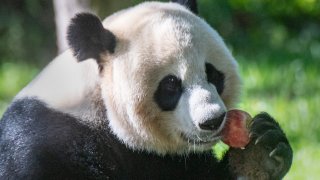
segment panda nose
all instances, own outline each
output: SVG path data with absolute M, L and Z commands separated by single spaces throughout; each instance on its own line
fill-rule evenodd
M 217 130 L 219 128 L 223 121 L 226 114 L 225 111 L 224 113 L 219 116 L 219 117 L 205 121 L 205 122 L 199 124 L 199 127 L 203 130 L 211 130 L 209 131 Z

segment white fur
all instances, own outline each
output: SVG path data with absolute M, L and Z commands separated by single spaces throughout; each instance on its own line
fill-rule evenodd
M 98 66 L 95 60 L 91 59 L 80 63 L 73 57 L 72 53 L 68 50 L 53 60 L 39 75 L 16 96 L 15 99 L 28 98 L 36 98 L 46 103 L 50 108 L 79 117 L 84 120 L 90 119 L 94 119 L 95 110 L 92 109 L 93 93 L 97 90 L 99 79 L 99 75 Z

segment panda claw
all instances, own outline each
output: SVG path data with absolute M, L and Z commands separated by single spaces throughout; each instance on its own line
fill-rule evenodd
M 292 152 L 292 151 L 290 147 L 286 144 L 284 142 L 280 142 L 274 150 L 270 152 L 269 156 L 274 158 L 277 157 L 285 157 L 293 153 Z
M 270 152 L 269 157 L 271 157 L 271 158 L 275 156 L 277 149 L 276 147 L 275 149 Z
M 254 144 L 257 145 L 261 140 L 263 136 L 259 136 L 261 137 L 257 138 Z
M 255 141 L 255 145 L 260 144 L 264 146 L 268 149 L 274 149 L 277 145 L 278 143 L 283 141 L 282 138 L 282 132 L 276 129 L 270 129 L 265 132 L 265 133 L 258 137 Z

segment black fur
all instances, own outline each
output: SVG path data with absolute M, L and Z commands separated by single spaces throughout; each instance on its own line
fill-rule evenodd
M 35 99 L 23 99 L 14 102 L 5 113 L 0 122 L 0 179 L 30 179 L 34 180 L 41 179 L 201 179 L 235 179 L 238 175 L 252 179 L 281 179 L 290 168 L 292 160 L 292 150 L 285 135 L 278 124 L 268 114 L 261 114 L 255 117 L 250 130 L 253 135 L 251 141 L 245 150 L 231 148 L 219 163 L 209 151 L 198 154 L 191 153 L 187 156 L 173 155 L 160 156 L 142 151 L 132 151 L 112 134 L 107 125 L 98 128 L 94 128 L 69 115 L 47 108 L 45 104 Z M 260 138 L 259 144 L 254 143 Z
M 129 149 L 114 136 L 107 127 L 100 129 L 94 129 L 82 123 L 77 119 L 66 114 L 54 111 L 46 107 L 45 104 L 35 99 L 24 99 L 15 102 L 9 107 L 0 122 L 0 179 L 81 179 L 216 179 L 227 179 L 229 175 L 226 160 L 219 163 L 217 161 L 210 152 L 199 154 L 191 154 L 187 156 L 172 155 L 160 156 L 150 153 L 142 152 L 135 152 Z
M 172 0 L 170 1 L 175 2 L 182 5 L 191 10 L 194 14 L 198 14 L 197 1 L 195 0 Z
M 164 77 L 159 84 L 157 89 L 154 95 L 154 100 L 163 111 L 170 111 L 174 110 L 178 103 L 182 93 L 182 83 L 180 79 L 173 75 L 169 75 L 165 77 Z
M 208 63 L 205 64 L 205 69 L 207 76 L 208 82 L 212 83 L 216 88 L 218 93 L 219 94 L 221 95 L 223 91 L 224 87 L 224 82 L 225 78 L 224 74 L 216 69 L 212 64 Z
M 67 37 L 69 45 L 73 51 L 78 60 L 81 61 L 89 58 L 93 58 L 99 61 L 100 59 L 100 54 L 105 52 L 114 53 L 115 48 L 116 44 L 116 38 L 113 33 L 108 30 L 104 29 L 103 25 L 98 17 L 92 14 L 88 13 L 82 13 L 76 15 L 71 21 L 71 23 L 68 28 Z

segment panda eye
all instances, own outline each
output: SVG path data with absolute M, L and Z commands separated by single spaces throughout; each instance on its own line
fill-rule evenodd
M 224 82 L 225 78 L 224 74 L 216 69 L 212 64 L 208 63 L 205 64 L 205 69 L 207 77 L 208 82 L 213 84 L 216 88 L 218 93 L 221 95 L 223 91 L 224 87 Z
M 170 75 L 169 75 L 164 78 L 163 79 L 160 83 L 160 88 L 161 86 L 162 90 L 167 91 L 169 93 L 174 93 L 180 90 L 181 88 L 181 80 L 179 80 L 176 76 Z
M 162 110 L 167 111 L 173 110 L 176 106 L 179 100 L 182 93 L 182 84 L 180 79 L 173 75 L 169 75 L 165 77 L 164 77 L 159 84 L 154 96 L 154 98 L 156 102 Z

